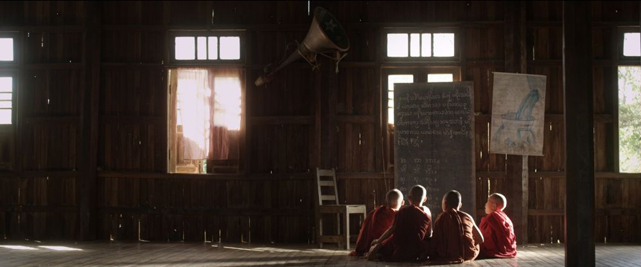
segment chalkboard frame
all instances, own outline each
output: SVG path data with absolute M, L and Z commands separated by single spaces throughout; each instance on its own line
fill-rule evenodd
M 396 84 L 395 87 L 394 105 L 395 109 L 394 116 L 399 115 L 396 111 L 397 103 L 397 96 L 401 94 L 406 90 L 415 90 L 439 88 L 445 86 L 453 88 L 463 86 L 467 88 L 469 95 L 469 114 L 470 118 L 468 126 L 471 134 L 471 145 L 469 154 L 470 160 L 470 165 L 468 182 L 463 181 L 466 179 L 465 177 L 461 184 L 469 183 L 469 187 L 471 191 L 467 196 L 461 192 L 463 196 L 463 206 L 461 210 L 466 212 L 476 219 L 477 207 L 476 176 L 475 149 L 475 142 L 476 136 L 475 131 L 474 86 L 473 82 L 466 81 L 464 82 L 436 83 L 418 83 Z M 398 154 L 400 136 L 398 127 L 395 125 L 394 144 L 394 157 L 395 161 L 394 172 L 394 184 L 395 188 L 399 188 L 399 152 Z M 442 195 L 438 197 L 438 203 L 433 199 L 428 199 L 428 204 L 432 205 L 431 211 L 434 220 L 442 212 L 441 205 Z M 452 190 L 456 190 L 463 191 L 458 188 L 443 188 L 442 193 Z M 405 195 L 406 205 L 409 204 L 407 200 L 407 192 L 401 192 Z M 394 121 L 400 121 L 397 117 Z

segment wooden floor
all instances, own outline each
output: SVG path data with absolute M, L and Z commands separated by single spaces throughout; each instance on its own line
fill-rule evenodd
M 401 263 L 369 262 L 362 258 L 349 257 L 344 250 L 318 249 L 312 245 L 270 245 L 224 244 L 224 248 L 218 249 L 216 245 L 197 243 L 141 243 L 93 242 L 74 243 L 0 242 L 0 266 L 159 266 L 421 266 L 417 263 Z M 564 249 L 562 245 L 527 245 L 519 248 L 518 257 L 514 259 L 502 259 L 480 260 L 464 263 L 465 266 L 564 266 Z M 596 248 L 597 266 L 641 266 L 641 245 L 601 245 Z

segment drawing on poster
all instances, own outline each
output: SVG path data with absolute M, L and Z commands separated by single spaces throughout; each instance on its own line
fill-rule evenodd
M 546 76 L 538 75 L 503 73 L 494 73 L 494 78 L 491 135 L 490 152 L 500 154 L 529 155 L 541 156 L 543 148 L 543 138 L 544 116 L 546 81 Z

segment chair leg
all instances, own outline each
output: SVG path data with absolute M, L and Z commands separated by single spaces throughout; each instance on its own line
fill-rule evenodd
M 336 222 L 337 236 L 338 236 L 342 235 L 341 226 L 340 214 L 338 212 L 336 215 Z M 343 247 L 342 242 L 339 242 L 337 245 L 339 249 Z
M 344 232 L 345 248 L 346 250 L 350 250 L 350 240 L 349 221 L 349 213 L 345 212 L 347 213 L 344 213 L 345 220 L 343 221 L 345 222 L 343 232 Z
M 317 232 L 317 239 L 319 246 L 319 248 L 323 249 L 323 243 L 321 239 L 321 238 L 323 235 L 323 228 L 322 219 L 322 215 L 320 215 L 319 217 L 318 215 L 317 222 L 318 227 Z

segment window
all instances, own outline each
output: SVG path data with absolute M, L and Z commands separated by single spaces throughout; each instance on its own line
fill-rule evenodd
M 448 82 L 452 82 L 454 81 L 452 73 L 438 73 L 436 74 L 429 74 L 427 75 L 427 79 L 428 83 Z
M 15 154 L 15 119 L 16 115 L 14 111 L 16 105 L 17 77 L 17 66 L 19 62 L 18 53 L 15 51 L 18 46 L 18 40 L 19 33 L 15 32 L 0 32 L 0 124 L 0 170 L 13 170 Z
M 169 88 L 170 92 L 169 119 L 169 172 L 187 173 L 232 172 L 238 171 L 238 166 L 240 150 L 240 136 L 242 112 L 242 98 L 244 74 L 241 68 L 179 68 L 170 70 Z
M 14 39 L 12 38 L 4 37 L 0 37 L 0 62 L 13 62 L 14 60 Z
M 396 32 L 392 33 L 387 33 L 387 51 L 386 56 L 389 58 L 417 58 L 415 59 L 441 58 L 456 57 L 455 44 L 455 33 L 451 32 L 432 32 L 428 33 L 422 32 L 405 32 L 401 33 Z
M 394 164 L 394 95 L 395 85 L 406 83 L 445 82 L 461 81 L 461 75 L 460 67 L 448 66 L 450 67 L 438 67 L 434 66 L 426 67 L 410 67 L 400 68 L 394 66 L 388 68 L 384 67 L 383 72 L 383 83 L 386 89 L 387 103 L 387 113 L 382 115 L 387 120 L 388 124 L 385 140 L 386 153 L 386 158 L 388 169 L 385 171 L 392 171 Z
M 639 64 L 639 58 L 641 55 L 641 48 L 640 33 L 635 30 L 625 29 L 620 32 L 620 64 L 617 69 L 618 73 L 618 121 L 619 171 L 623 173 L 641 173 L 641 67 Z
M 389 125 L 394 125 L 394 84 L 403 83 L 426 82 L 448 82 L 459 81 L 460 72 L 458 68 L 434 67 L 432 68 L 427 68 L 401 71 L 397 71 L 393 74 L 387 74 L 386 78 L 387 82 L 387 120 Z
M 641 56 L 641 48 L 640 33 L 638 32 L 626 32 L 625 34 L 624 32 L 623 51 L 623 55 L 627 57 L 637 57 Z
M 222 62 L 237 62 L 242 60 L 241 46 L 242 36 L 240 33 L 236 32 L 225 33 L 221 32 L 212 32 L 188 33 L 174 33 L 170 36 L 173 40 L 173 47 L 171 50 L 171 61 L 178 64 Z
M 13 120 L 12 112 L 13 106 L 13 77 L 6 75 L 0 74 L 0 125 L 8 125 L 12 124 Z
M 620 172 L 631 173 L 641 173 L 641 78 L 641 66 L 618 66 L 618 92 L 619 108 L 618 112 L 619 124 L 619 166 Z
M 414 83 L 413 75 L 409 74 L 395 74 L 388 76 L 388 83 L 387 87 L 388 93 L 388 124 L 394 124 L 394 84 L 403 83 Z

